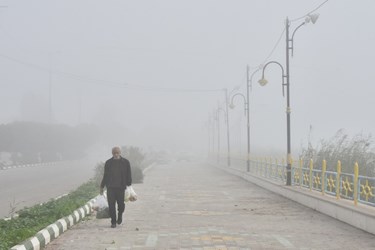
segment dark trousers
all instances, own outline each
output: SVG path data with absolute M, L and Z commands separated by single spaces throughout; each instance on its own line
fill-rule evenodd
M 107 197 L 109 208 L 109 212 L 111 219 L 111 223 L 114 224 L 116 223 L 116 211 L 115 206 L 116 208 L 116 201 L 117 203 L 118 212 L 119 216 L 119 220 L 121 218 L 122 220 L 122 215 L 125 209 L 124 197 L 125 191 L 123 188 L 113 188 L 109 187 L 108 189 L 107 187 Z

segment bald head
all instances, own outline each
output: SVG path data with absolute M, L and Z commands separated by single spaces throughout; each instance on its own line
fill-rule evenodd
M 121 150 L 120 147 L 116 146 L 117 147 L 113 147 L 112 150 L 112 154 L 114 159 L 120 159 L 121 154 Z

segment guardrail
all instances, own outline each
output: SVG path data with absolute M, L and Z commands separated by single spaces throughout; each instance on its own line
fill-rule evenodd
M 297 167 L 293 161 L 292 168 L 292 185 L 320 192 L 324 195 L 334 196 L 337 199 L 343 199 L 352 200 L 354 205 L 360 203 L 375 207 L 375 177 L 371 177 L 359 175 L 359 167 L 357 163 L 354 164 L 353 173 L 341 173 L 341 163 L 339 160 L 336 167 L 336 171 L 327 171 L 326 161 L 322 161 L 321 169 L 314 168 L 313 160 L 310 160 L 308 166 L 304 166 L 304 162 L 300 159 Z M 281 183 L 286 183 L 286 162 L 271 158 L 250 158 L 250 173 Z M 246 164 L 246 158 L 233 157 L 234 162 Z

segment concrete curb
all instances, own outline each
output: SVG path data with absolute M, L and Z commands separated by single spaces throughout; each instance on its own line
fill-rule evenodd
M 30 167 L 45 166 L 55 165 L 61 162 L 47 162 L 45 163 L 40 163 L 28 164 L 18 165 L 6 166 L 2 166 L 1 165 L 0 170 L 7 170 L 19 168 L 26 168 Z
M 306 190 L 296 186 L 289 187 L 282 184 L 276 183 L 258 176 L 236 169 L 226 167 L 226 168 L 218 166 L 219 169 L 242 178 L 256 185 L 289 199 L 327 215 L 341 221 L 360 229 L 372 234 L 375 234 L 375 208 L 359 204 L 355 207 L 352 201 L 342 200 L 337 200 L 333 197 L 327 195 L 323 195 L 319 192 Z
M 96 199 L 92 199 L 83 206 L 77 209 L 70 215 L 66 217 L 60 219 L 45 228 L 37 233 L 34 237 L 32 237 L 18 245 L 12 247 L 11 250 L 38 250 L 44 247 L 54 239 L 55 239 L 64 232 L 72 226 L 76 224 L 81 221 L 81 220 L 92 212 L 92 207 Z
M 155 163 L 153 163 L 151 164 L 142 171 L 143 173 L 144 174 L 156 165 L 158 164 Z

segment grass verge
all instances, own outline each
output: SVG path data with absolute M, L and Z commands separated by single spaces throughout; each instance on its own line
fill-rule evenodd
M 96 180 L 90 180 L 79 187 L 74 191 L 63 197 L 57 200 L 51 200 L 45 203 L 28 208 L 24 208 L 18 212 L 19 217 L 8 221 L 0 220 L 0 249 L 8 249 L 15 245 L 16 245 L 33 236 L 39 231 L 63 217 L 70 215 L 75 210 L 86 204 L 87 202 L 98 194 L 98 186 Z

